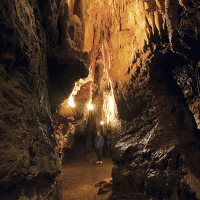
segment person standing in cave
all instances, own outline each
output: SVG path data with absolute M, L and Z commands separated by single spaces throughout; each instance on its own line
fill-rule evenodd
M 94 145 L 96 150 L 97 158 L 98 159 L 96 163 L 100 163 L 101 165 L 102 161 L 103 151 L 104 142 L 104 138 L 101 134 L 100 131 L 97 131 L 96 136 L 94 140 Z

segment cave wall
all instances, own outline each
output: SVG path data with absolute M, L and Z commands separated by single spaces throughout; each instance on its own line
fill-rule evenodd
M 199 88 L 198 90 L 199 81 L 194 76 L 198 77 L 199 73 L 198 65 L 199 57 L 198 51 L 199 47 L 198 33 L 199 21 L 198 7 L 199 3 L 198 1 L 163 1 L 159 0 L 153 1 L 136 1 L 138 0 L 128 1 L 123 0 L 119 1 L 112 1 L 86 1 L 87 9 L 85 23 L 85 35 L 84 50 L 90 53 L 91 61 L 91 67 L 93 67 L 93 73 L 95 73 L 96 65 L 96 60 L 98 60 L 99 51 L 104 54 L 101 61 L 103 62 L 113 82 L 113 88 L 118 87 L 119 90 L 129 86 L 129 80 L 133 77 L 132 75 L 139 65 L 138 56 L 145 56 L 147 61 L 149 53 L 158 49 L 157 45 L 157 41 L 162 40 L 163 49 L 169 49 L 174 53 L 180 55 L 186 62 L 180 67 L 177 66 L 179 73 L 173 72 L 178 79 L 179 85 L 187 94 L 188 90 L 186 81 L 193 76 L 191 86 L 195 90 L 193 95 L 190 101 L 194 99 L 198 102 Z M 186 77 L 179 71 L 191 68 L 191 64 L 193 69 Z M 197 122 L 199 121 L 197 108 L 196 110 Z M 184 79 L 185 79 L 180 84 L 180 79 Z M 98 15 L 97 13 L 102 13 Z
M 77 4 L 73 3 L 73 1 L 67 1 L 63 0 L 60 2 L 59 15 L 51 18 L 57 17 L 56 32 L 55 30 L 56 35 L 51 37 L 49 45 L 47 46 L 48 64 L 49 81 L 48 84 L 49 97 L 52 111 L 55 112 L 59 104 L 65 100 L 70 94 L 75 86 L 75 82 L 81 78 L 87 78 L 89 70 L 88 63 L 85 61 L 87 57 L 82 48 L 83 44 L 84 32 L 84 15 L 81 14 L 84 8 L 81 1 L 77 1 Z M 75 10 L 75 6 L 79 6 L 80 14 L 81 15 L 77 15 Z M 47 20 L 44 19 L 46 23 Z M 44 13 L 46 13 L 44 9 Z
M 87 1 L 87 9 L 85 41 L 85 50 L 90 52 L 92 67 L 97 67 L 95 63 L 98 58 L 99 48 L 103 54 L 102 61 L 110 79 L 113 90 L 118 111 L 118 117 L 113 123 L 113 138 L 116 143 L 113 158 L 114 163 L 113 174 L 113 195 L 110 199 L 200 199 L 200 178 L 197 172 L 199 164 L 199 132 L 197 128 L 199 124 L 199 98 L 198 81 L 199 72 L 198 63 L 200 59 L 199 48 L 199 1 L 162 0 L 148 1 L 126 0 L 114 1 Z M 188 98 L 188 88 L 192 87 L 193 93 Z M 185 69 L 189 75 L 183 76 Z M 190 71 L 191 65 L 195 69 Z
M 199 127 L 199 63 L 199 5 L 198 1 L 178 1 L 167 0 L 143 1 L 133 0 L 129 1 L 123 0 L 118 1 L 112 0 L 93 1 L 85 0 L 78 7 L 84 15 L 84 36 L 83 51 L 90 55 L 90 74 L 93 78 L 92 93 L 92 100 L 97 108 L 94 123 L 98 124 L 102 116 L 107 123 L 107 116 L 113 115 L 108 124 L 112 131 L 113 136 L 112 140 L 116 145 L 113 158 L 115 165 L 113 172 L 113 199 L 122 198 L 131 199 L 133 194 L 137 194 L 135 198 L 199 198 L 199 192 L 198 188 L 199 178 L 194 171 L 195 166 L 199 165 L 198 158 L 199 144 L 197 127 Z M 110 95 L 114 94 L 113 104 L 115 108 L 108 112 L 110 106 L 105 95 L 106 91 Z M 184 164 L 171 166 L 166 163 L 179 159 Z M 153 187 L 155 180 L 162 182 L 161 187 Z M 161 169 L 155 170 L 159 162 L 166 164 Z M 172 188 L 164 185 L 169 185 L 176 180 L 176 187 Z M 150 151 L 146 160 L 142 152 Z M 188 156 L 191 147 L 191 152 L 197 156 L 192 157 Z M 80 99 L 75 102 L 87 103 L 80 100 L 84 95 L 80 95 Z M 72 0 L 70 6 L 76 5 L 76 1 Z M 138 168 L 139 177 L 133 172 Z M 139 171 L 142 164 L 145 172 Z M 151 176 L 147 170 L 156 174 Z M 134 182 L 140 178 L 139 184 Z M 186 152 L 183 147 L 189 147 Z M 188 163 L 194 163 L 192 168 Z M 148 144 L 150 150 L 145 149 Z M 191 180 L 197 184 L 192 185 Z M 178 171 L 172 173 L 173 169 Z M 107 110 L 104 109 L 104 104 Z
M 51 113 L 71 91 L 75 81 L 81 77 L 87 76 L 88 72 L 87 67 L 82 58 L 83 56 L 80 48 L 70 39 L 69 26 L 70 21 L 69 6 L 67 2 L 63 0 L 44 1 L 36 0 L 32 1 L 24 0 L 19 1 L 3 0 L 0 3 L 0 104 L 0 137 L 1 141 L 0 148 L 0 199 L 8 200 L 17 199 L 60 199 L 60 165 L 57 144 L 52 123 Z
M 48 100 L 48 95 L 46 83 L 47 77 L 46 50 L 44 46 L 46 42 L 46 37 L 44 29 L 41 24 L 40 17 L 40 11 L 36 1 L 29 3 L 29 1 L 1 1 L 0 5 L 1 9 L 1 57 L 1 149 L 1 164 L 0 168 L 1 176 L 1 198 L 6 199 L 16 199 L 24 197 L 28 199 L 43 196 L 47 198 L 54 199 L 59 198 L 58 185 L 56 178 L 59 171 L 59 166 L 57 160 L 57 153 L 55 148 L 56 144 L 53 131 Z

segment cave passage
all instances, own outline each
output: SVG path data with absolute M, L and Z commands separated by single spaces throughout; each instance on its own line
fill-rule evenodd
M 81 80 L 77 82 L 70 96 L 58 107 L 56 115 L 54 116 L 55 130 L 59 147 L 59 151 L 62 173 L 62 188 L 63 198 L 71 200 L 82 199 L 82 200 L 89 199 L 107 199 L 111 193 L 112 183 L 111 172 L 113 167 L 111 158 L 113 145 L 111 127 L 113 121 L 111 121 L 111 113 L 114 117 L 115 105 L 108 93 L 108 101 L 104 99 L 107 103 L 105 107 L 105 102 L 102 102 L 102 94 L 99 93 L 92 97 L 92 93 L 87 91 L 91 88 L 84 86 L 91 82 L 89 82 L 87 77 L 85 80 Z M 102 161 L 99 161 L 94 141 L 97 136 L 98 131 L 103 139 L 102 155 L 103 155 Z M 109 111 L 106 110 L 108 107 Z
M 65 161 L 62 165 L 62 189 L 63 199 L 70 200 L 107 200 L 111 193 L 112 184 L 111 180 L 111 173 L 113 165 L 112 164 L 111 159 L 105 158 L 103 160 L 103 164 L 96 164 L 96 157 L 90 154 L 83 158 L 82 159 L 78 158 L 72 161 Z
M 200 33 L 200 0 L 0 0 L 0 188 L 0 200 L 95 200 L 200 200 Z M 103 154 L 103 163 L 99 162 L 102 158 L 97 158 L 94 146 L 97 131 L 101 134 L 99 141 L 104 139 Z
M 70 184 L 71 179 L 74 185 L 77 180 L 77 189 L 81 191 L 75 194 L 77 199 L 80 194 L 80 198 L 88 192 L 88 193 L 96 191 L 94 185 L 103 180 L 101 178 L 111 179 L 111 174 L 112 162 L 111 160 L 114 143 L 114 139 L 113 134 L 118 122 L 118 116 L 117 107 L 114 96 L 114 91 L 108 71 L 109 63 L 111 58 L 105 56 L 106 52 L 105 48 L 100 46 L 98 50 L 98 56 L 95 60 L 94 65 L 90 65 L 88 76 L 77 81 L 76 82 L 72 91 L 67 98 L 64 99 L 57 108 L 53 119 L 58 146 L 63 175 L 62 177 L 64 190 L 63 191 L 64 196 L 69 192 L 66 185 Z M 104 144 L 102 149 L 103 157 L 103 163 L 101 164 L 95 162 L 100 162 L 97 157 L 94 143 L 97 132 L 99 132 L 103 138 Z M 105 190 L 109 193 L 110 189 L 103 188 L 103 186 L 98 190 Z M 88 172 L 83 176 L 83 172 L 88 167 Z M 82 191 L 79 187 L 86 187 L 86 191 Z M 64 180 L 67 175 L 69 175 L 67 182 Z M 86 177 L 81 179 L 81 183 L 78 179 L 82 177 L 81 176 Z M 109 188 L 111 187 L 111 183 L 107 183 Z M 73 200 L 73 195 L 68 198 Z M 102 176 L 105 170 L 106 176 Z M 67 169 L 72 173 L 68 174 Z M 87 184 L 90 189 L 87 190 Z M 78 169 L 80 172 L 77 176 Z

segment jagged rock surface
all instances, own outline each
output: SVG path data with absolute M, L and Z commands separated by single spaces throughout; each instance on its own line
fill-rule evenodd
M 97 90 L 93 90 L 92 101 L 100 107 L 105 104 L 104 92 L 110 93 L 113 89 L 115 103 L 111 102 L 111 106 L 117 106 L 118 118 L 112 121 L 113 141 L 116 142 L 113 159 L 115 165 L 113 171 L 113 194 L 111 199 L 125 199 L 129 200 L 136 199 L 200 199 L 200 178 L 196 170 L 199 165 L 199 134 L 197 128 L 199 121 L 199 72 L 198 63 L 200 59 L 199 48 L 200 44 L 199 15 L 199 1 L 157 0 L 153 1 L 149 0 L 132 0 L 128 1 L 124 0 L 85 1 L 85 20 L 85 38 L 83 48 L 89 54 L 92 73 Z M 100 120 L 102 115 L 95 117 Z M 185 70 L 188 72 L 185 79 Z
M 200 44 L 199 13 L 199 1 L 158 0 L 154 1 L 124 1 L 114 1 L 88 2 L 88 20 L 86 20 L 86 36 L 85 49 L 91 52 L 92 65 L 96 69 L 96 61 L 102 54 L 102 62 L 110 77 L 118 110 L 118 121 L 121 125 L 113 136 L 117 142 L 113 157 L 115 166 L 113 170 L 113 194 L 111 199 L 194 199 L 200 199 L 200 177 L 196 170 L 200 164 L 199 159 L 199 134 L 197 128 L 199 121 L 199 111 L 198 106 L 199 96 L 197 80 L 192 79 L 193 90 L 196 92 L 188 99 L 188 85 L 182 77 L 180 72 L 192 65 L 198 69 L 191 76 L 199 75 L 198 63 L 200 59 L 199 48 Z M 117 125 L 114 121 L 113 127 Z
M 76 80 L 83 76 L 87 76 L 88 71 L 84 62 L 81 56 L 80 50 L 74 48 L 69 38 L 68 26 L 66 24 L 69 20 L 66 14 L 68 12 L 67 3 L 63 1 L 36 0 L 32 1 L 24 0 L 19 1 L 1 0 L 0 5 L 0 90 L 0 137 L 1 141 L 0 146 L 0 199 L 6 200 L 19 199 L 60 199 L 60 183 L 59 179 L 60 169 L 60 164 L 58 158 L 58 152 L 51 117 L 49 98 L 56 91 L 56 100 L 52 101 L 51 106 L 52 110 L 62 102 L 63 96 L 68 95 Z M 63 50 L 62 44 L 66 45 L 67 50 Z M 48 90 L 47 87 L 47 79 L 48 80 Z

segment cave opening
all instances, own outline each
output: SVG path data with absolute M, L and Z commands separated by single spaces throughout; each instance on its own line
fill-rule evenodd
M 193 161 L 185 149 L 190 149 L 190 141 L 194 141 L 199 134 L 198 129 L 199 112 L 197 111 L 199 94 L 199 70 L 198 66 L 199 58 L 197 54 L 196 36 L 192 38 L 176 29 L 174 24 L 179 24 L 182 28 L 188 19 L 184 9 L 187 3 L 162 2 L 158 0 L 154 2 L 146 1 L 134 1 L 128 3 L 124 1 L 115 1 L 103 2 L 106 6 L 99 2 L 95 4 L 82 1 L 70 1 L 72 18 L 69 24 L 69 36 L 81 51 L 83 60 L 88 64 L 89 73 L 87 77 L 76 82 L 73 90 L 57 109 L 57 116 L 55 116 L 56 128 L 56 134 L 59 140 L 66 140 L 60 143 L 60 154 L 63 164 L 72 163 L 72 168 L 67 169 L 72 173 L 73 167 L 84 166 L 88 162 L 94 164 L 96 157 L 94 150 L 94 138 L 97 131 L 101 132 L 106 142 L 103 150 L 104 156 L 111 157 L 114 165 L 110 164 L 113 169 L 112 175 L 113 181 L 111 199 L 125 199 L 130 200 L 135 194 L 137 198 L 173 199 L 185 196 L 194 198 L 193 194 L 189 194 L 183 187 L 179 186 L 183 180 L 180 175 L 175 181 L 174 179 L 182 166 L 182 159 Z M 170 180 L 174 180 L 176 190 L 175 194 L 168 194 L 171 188 L 165 186 L 165 182 L 172 184 Z M 188 165 L 192 174 L 196 177 L 195 166 Z M 159 177 L 160 184 L 155 186 L 154 182 L 153 176 Z M 84 160 L 84 162 L 75 165 L 73 160 Z M 199 141 L 197 141 L 193 148 L 197 148 Z M 185 19 L 180 19 L 177 15 L 181 15 Z M 181 39 L 176 41 L 178 34 Z M 84 16 L 83 9 L 88 14 Z M 80 40 L 80 33 L 84 39 Z M 169 10 L 173 8 L 174 14 Z M 165 155 L 167 161 L 161 156 Z M 195 150 L 190 150 L 196 155 Z M 198 189 L 193 188 L 198 194 Z M 61 122 L 64 117 L 65 123 Z M 94 169 L 90 169 L 92 174 Z M 127 189 L 128 193 L 124 193 Z
M 105 70 L 96 65 L 94 70 L 90 69 L 88 77 L 80 80 L 76 82 L 73 90 L 69 96 L 60 104 L 54 117 L 54 125 L 59 151 L 60 160 L 62 167 L 62 177 L 63 181 L 62 185 L 64 198 L 72 198 L 71 196 L 81 198 L 85 195 L 85 199 L 97 195 L 97 188 L 93 186 L 103 182 L 107 188 L 104 188 L 99 184 L 99 191 L 104 190 L 107 197 L 111 191 L 111 178 L 112 160 L 111 160 L 113 145 L 113 140 L 112 129 L 114 126 L 117 119 L 117 110 L 115 101 L 113 96 L 113 92 L 111 88 L 108 75 Z M 103 138 L 104 144 L 101 151 L 103 157 L 99 160 L 94 141 L 96 137 L 97 132 L 99 132 Z M 77 187 L 85 187 L 90 186 L 89 188 L 81 189 Z M 78 183 L 80 178 L 82 183 L 76 184 Z M 77 188 L 81 194 L 77 194 Z M 83 175 L 85 178 L 81 179 Z

